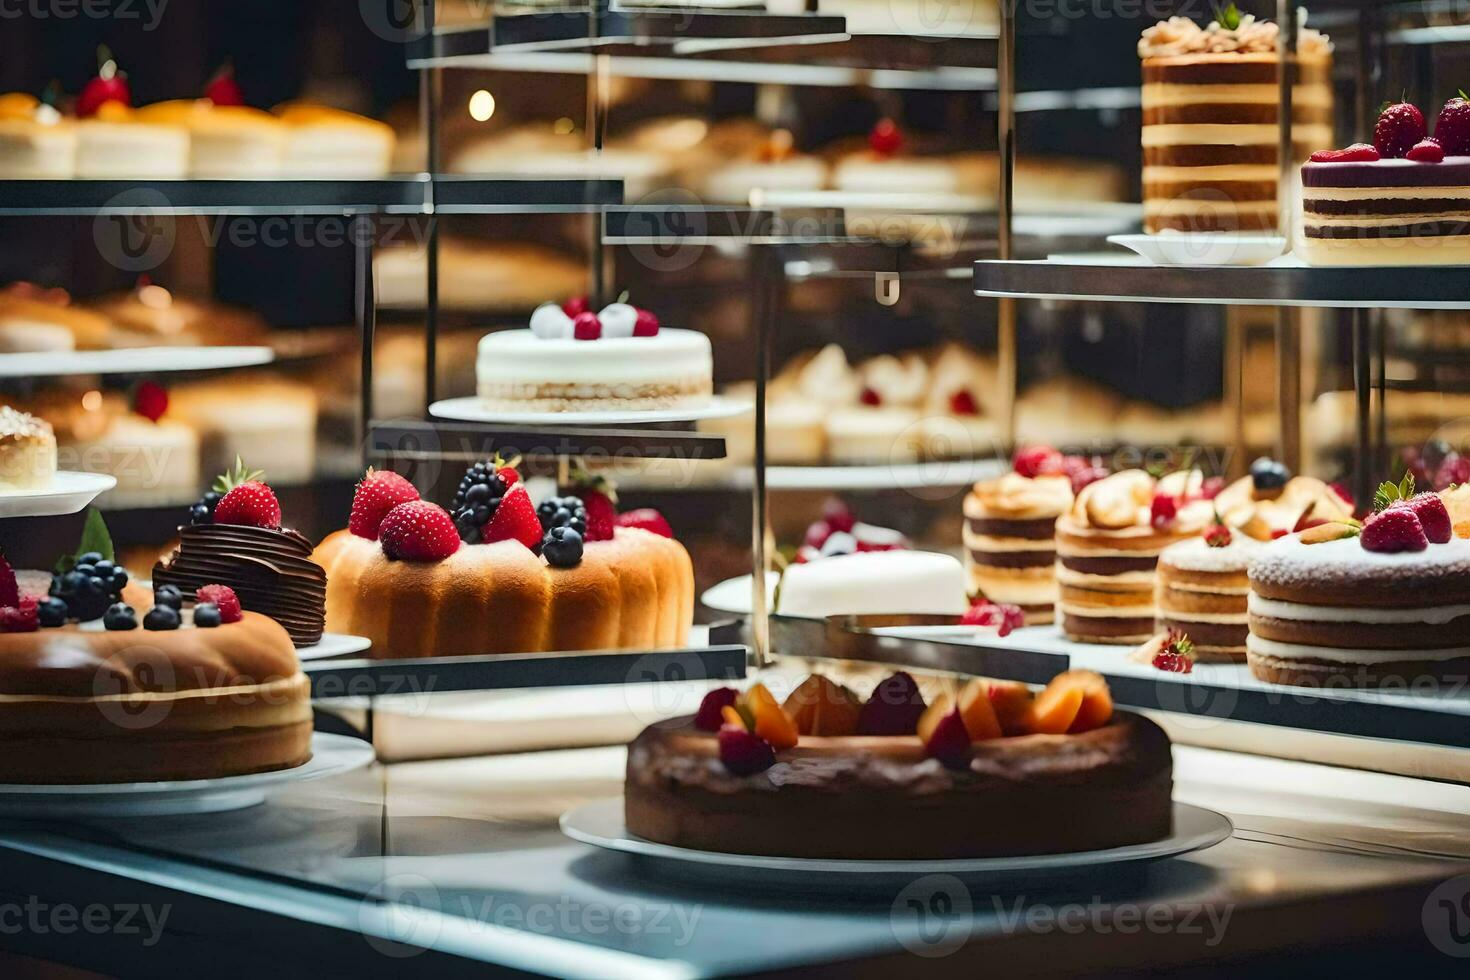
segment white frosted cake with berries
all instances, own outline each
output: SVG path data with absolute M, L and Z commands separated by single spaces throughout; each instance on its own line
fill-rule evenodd
M 491 333 L 480 340 L 476 370 L 478 395 L 486 407 L 496 410 L 532 412 L 637 411 L 693 407 L 704 404 L 712 394 L 712 350 L 708 337 L 696 331 L 662 328 L 654 314 L 617 302 L 594 314 L 582 304 L 563 307 L 546 303 L 533 314 L 530 329 Z

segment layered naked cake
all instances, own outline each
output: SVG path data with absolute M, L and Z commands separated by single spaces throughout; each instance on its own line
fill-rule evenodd
M 1174 17 L 1145 31 L 1138 48 L 1142 63 L 1145 230 L 1149 232 L 1271 232 L 1278 227 L 1279 137 L 1279 33 L 1277 25 L 1235 15 L 1226 26 L 1215 20 L 1203 29 L 1187 18 Z M 1332 142 L 1331 46 L 1322 35 L 1305 29 L 1299 38 L 1293 104 L 1295 158 L 1304 160 L 1313 149 Z
M 1157 628 L 1161 631 L 1177 631 L 1193 640 L 1196 659 L 1201 662 L 1244 662 L 1246 658 L 1249 583 L 1247 571 L 1251 556 L 1262 546 L 1260 542 L 1221 526 L 1207 531 L 1206 535 L 1169 546 L 1160 555 L 1157 568 Z
M 13 490 L 32 490 L 50 485 L 57 470 L 57 443 L 51 426 L 45 421 L 7 406 L 0 406 L 0 491 Z
M 1249 662 L 1254 676 L 1277 683 L 1374 685 L 1389 681 L 1406 683 L 1470 673 L 1470 540 L 1457 538 L 1414 552 L 1377 553 L 1366 550 L 1355 536 L 1311 545 L 1296 535 L 1265 547 L 1251 564 Z
M 1028 626 L 1054 622 L 1057 593 L 1055 532 L 1057 520 L 1070 508 L 1073 499 L 1071 478 L 1061 475 L 1030 478 L 1011 472 L 997 480 L 976 484 L 964 502 L 965 525 L 963 532 L 966 571 L 971 592 L 994 602 L 1018 605 L 1023 609 Z
M 1118 473 L 1085 487 L 1056 525 L 1058 598 L 1057 611 L 1061 627 L 1069 638 L 1081 642 L 1130 645 L 1141 643 L 1154 632 L 1156 570 L 1162 550 L 1201 532 L 1210 521 L 1210 502 L 1190 499 L 1199 482 L 1186 479 L 1184 494 L 1167 493 L 1147 472 L 1131 470 Z
M 597 313 L 573 306 L 572 311 L 546 303 L 533 314 L 530 329 L 491 333 L 480 340 L 476 369 L 478 394 L 488 408 L 524 412 L 602 411 L 636 411 L 689 407 L 702 404 L 712 395 L 712 348 L 707 336 L 696 331 L 661 328 L 652 314 L 618 302 Z
M 1445 156 L 1440 163 L 1407 159 L 1387 159 L 1340 162 L 1308 162 L 1302 166 L 1302 232 L 1295 251 L 1305 262 L 1316 266 L 1470 264 L 1470 156 Z

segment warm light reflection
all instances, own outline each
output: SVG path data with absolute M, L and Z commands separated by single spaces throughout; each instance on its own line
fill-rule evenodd
M 92 390 L 85 393 L 82 398 L 82 407 L 88 412 L 101 410 L 103 403 L 103 394 L 98 390 Z
M 575 128 L 575 122 L 569 117 L 561 117 L 553 122 L 553 132 L 559 135 L 564 135 L 572 133 Z
M 490 119 L 495 112 L 496 104 L 494 97 L 488 90 L 481 89 L 474 92 L 469 101 L 469 113 L 474 120 L 484 122 Z

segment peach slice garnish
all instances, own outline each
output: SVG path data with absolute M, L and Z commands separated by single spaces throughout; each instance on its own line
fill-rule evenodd
M 948 693 L 939 695 L 927 707 L 921 716 L 917 725 L 917 734 L 923 744 L 928 745 L 932 739 L 934 732 L 940 721 L 954 710 L 954 701 Z
M 862 705 L 857 695 L 845 686 L 821 675 L 811 675 L 792 691 L 783 704 L 783 709 L 795 724 L 800 735 L 827 736 L 846 736 L 857 734 Z
M 1020 682 L 989 680 L 984 682 L 987 686 L 989 699 L 1003 733 L 1007 735 L 1018 735 L 1027 733 L 1026 720 L 1034 700 L 1034 696 L 1029 688 Z
M 1107 682 L 1100 674 L 1087 670 L 1075 669 L 1066 672 L 1053 679 L 1050 686 L 1061 684 L 1074 685 L 1081 688 L 1083 692 L 1082 703 L 1068 731 L 1074 734 L 1093 730 L 1104 726 L 1110 721 L 1114 710 L 1113 702 Z
M 966 684 L 959 694 L 958 703 L 961 717 L 972 742 L 1000 738 L 1004 733 L 995 708 L 990 699 L 989 687 L 984 680 L 974 679 Z
M 1044 734 L 1061 735 L 1067 733 L 1076 719 L 1084 701 L 1085 693 L 1081 686 L 1073 684 L 1060 684 L 1052 683 L 1039 694 L 1027 714 L 1025 725 L 1027 731 L 1033 734 Z
M 755 723 L 754 733 L 763 738 L 778 750 L 795 746 L 798 742 L 799 733 L 796 725 L 784 711 L 774 697 L 763 684 L 756 683 L 746 692 L 745 699 L 754 717 Z

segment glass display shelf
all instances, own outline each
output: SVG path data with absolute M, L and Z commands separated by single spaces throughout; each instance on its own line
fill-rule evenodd
M 1273 264 L 1245 267 L 1191 267 L 1155 266 L 1123 252 L 1053 256 L 1045 260 L 1012 261 L 982 260 L 974 264 L 974 286 L 976 295 L 1032 299 L 1302 307 L 1440 309 L 1470 309 L 1470 278 L 1465 267 L 1433 266 L 1310 267 L 1279 261 Z
M 266 215 L 283 214 L 328 215 L 351 213 L 426 214 L 439 210 L 454 213 L 520 213 L 582 211 L 622 202 L 622 185 L 620 180 L 517 177 L 450 176 L 416 173 L 375 179 L 145 180 L 16 180 L 0 182 L 0 215 Z
M 310 680 L 313 699 L 384 697 L 474 691 L 677 682 L 692 680 L 737 680 L 745 676 L 751 650 L 743 645 L 729 644 L 656 651 L 565 652 L 403 659 L 327 659 L 304 662 L 301 667 Z
M 1054 626 L 1026 627 L 1002 638 L 989 631 L 958 627 L 937 617 L 834 617 L 826 621 L 773 616 L 772 647 L 777 653 L 801 651 L 800 656 L 871 662 L 1040 683 L 1065 670 L 1076 668 L 1095 670 L 1107 679 L 1116 704 L 1189 716 L 1193 725 L 1244 722 L 1295 730 L 1470 749 L 1470 688 L 1463 677 L 1406 687 L 1386 686 L 1378 688 L 1310 687 L 1274 684 L 1255 679 L 1245 664 L 1197 664 L 1189 674 L 1164 672 L 1128 659 L 1133 648 L 1071 642 Z
M 42 377 L 67 377 L 101 375 L 141 375 L 213 371 L 266 365 L 275 361 L 275 351 L 269 346 L 176 346 L 172 347 L 148 347 L 74 351 L 48 351 L 0 354 L 0 379 L 28 379 Z
M 718 459 L 725 457 L 724 437 L 684 429 L 655 427 L 636 428 L 556 427 L 505 426 L 485 423 L 413 419 L 373 421 L 368 427 L 364 450 L 371 456 L 401 460 L 462 460 L 468 462 L 485 459 L 498 452 L 505 457 L 548 458 L 587 456 L 606 459 L 629 458 Z

